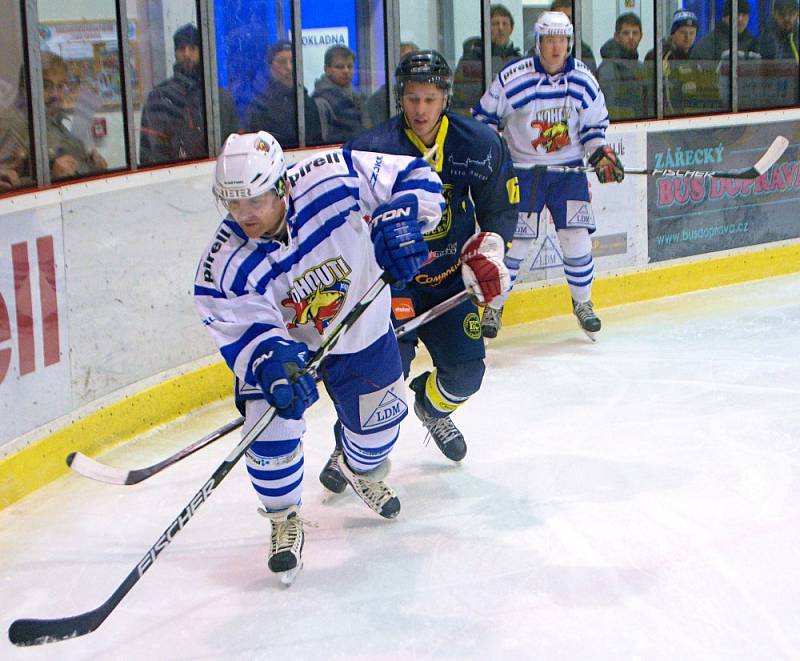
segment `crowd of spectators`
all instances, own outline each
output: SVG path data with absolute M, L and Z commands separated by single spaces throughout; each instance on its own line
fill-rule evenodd
M 749 30 L 750 0 L 726 0 L 716 24 L 699 40 L 700 24 L 694 12 L 682 8 L 673 14 L 669 33 L 660 44 L 665 116 L 721 111 L 727 108 L 726 90 L 731 44 L 731 24 L 735 15 L 740 71 L 740 107 L 745 107 L 754 93 L 769 97 L 768 80 L 783 77 L 789 80 L 787 106 L 797 102 L 800 35 L 798 0 L 775 0 L 757 39 Z M 140 166 L 210 157 L 207 141 L 200 33 L 194 25 L 186 24 L 173 34 L 175 61 L 171 77 L 152 88 L 142 107 L 138 154 Z M 311 94 L 303 87 L 305 145 L 342 143 L 390 117 L 387 85 L 368 95 L 353 85 L 357 54 L 346 46 L 334 45 L 325 52 L 323 74 L 316 80 Z M 643 34 L 640 16 L 630 12 L 617 16 L 614 33 L 599 49 L 600 66 L 589 43 L 580 41 L 581 59 L 598 78 L 612 120 L 655 117 L 656 48 L 651 48 L 641 60 L 639 49 Z M 284 148 L 299 147 L 293 46 L 290 41 L 282 40 L 266 45 L 264 75 L 253 98 L 237 108 L 229 92 L 219 87 L 219 106 L 222 140 L 234 131 L 270 131 Z M 106 171 L 106 161 L 89 140 L 72 132 L 67 96 L 72 92 L 67 64 L 59 55 L 42 51 L 42 68 L 50 178 L 54 181 Z M 32 185 L 34 179 L 26 82 L 21 71 L 16 97 L 0 107 L 0 193 L 16 187 Z M 479 35 L 464 40 L 463 52 L 455 68 L 452 109 L 467 115 L 484 91 L 483 44 Z M 506 65 L 525 56 L 512 39 L 516 19 L 503 4 L 493 4 L 490 9 L 492 78 Z M 549 10 L 562 12 L 572 20 L 572 0 L 552 0 Z M 419 49 L 416 43 L 401 42 L 399 57 Z M 765 66 L 771 66 L 771 76 L 765 76 Z M 774 96 L 766 100 L 781 104 Z

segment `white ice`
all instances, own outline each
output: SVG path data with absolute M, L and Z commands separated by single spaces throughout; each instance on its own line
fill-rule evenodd
M 14 648 L 3 635 L 0 659 L 362 659 L 723 660 L 800 659 L 800 363 L 800 274 L 602 310 L 604 327 L 595 345 L 579 332 L 572 316 L 506 329 L 490 344 L 484 388 L 455 415 L 470 448 L 463 465 L 450 464 L 425 437 L 413 413 L 403 427 L 390 478 L 403 503 L 400 518 L 387 522 L 371 512 L 350 492 L 324 505 L 317 475 L 332 445 L 333 408 L 324 400 L 310 411 L 303 516 L 320 524 L 307 530 L 304 570 L 288 589 L 265 567 L 268 530 L 242 465 L 237 467 L 99 629 L 85 637 L 30 649 Z M 68 475 L 0 513 L 0 623 L 4 631 L 15 618 L 71 616 L 102 604 L 231 449 L 234 439 L 226 438 L 139 486 L 115 487 Z M 152 464 L 237 415 L 228 403 L 201 412 L 102 456 L 104 462 L 131 468 Z

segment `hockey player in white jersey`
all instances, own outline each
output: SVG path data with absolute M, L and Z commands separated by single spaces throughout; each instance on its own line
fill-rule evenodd
M 590 234 L 596 230 L 586 174 L 547 172 L 543 165 L 583 165 L 586 156 L 601 183 L 620 182 L 624 177 L 624 169 L 614 149 L 606 143 L 605 134 L 609 121 L 604 96 L 595 78 L 584 64 L 569 55 L 573 42 L 573 28 L 566 14 L 548 11 L 541 14 L 535 25 L 535 56 L 522 59 L 504 67 L 472 111 L 475 118 L 502 131 L 509 148 L 520 183 L 519 219 L 511 248 L 505 258 L 514 283 L 533 240 L 538 236 L 540 215 L 546 205 L 553 218 L 562 252 L 566 279 L 572 296 L 573 310 L 580 326 L 591 338 L 601 329 L 601 323 L 593 309 L 591 294 L 594 266 Z M 488 306 L 482 323 L 489 328 L 488 336 L 499 327 L 504 298 Z
M 194 290 L 197 309 L 237 380 L 237 404 L 244 404 L 245 422 L 243 433 L 247 433 L 270 405 L 277 409 L 277 416 L 246 452 L 246 467 L 272 527 L 269 569 L 278 573 L 299 571 L 304 540 L 303 522 L 298 515 L 302 495 L 304 412 L 319 397 L 313 376 L 301 372 L 309 356 L 385 270 L 394 280 L 409 280 L 429 257 L 423 234 L 438 225 L 444 204 L 439 178 L 422 159 L 337 149 L 314 155 L 287 169 L 281 147 L 269 133 L 262 132 L 229 136 L 215 166 L 214 194 L 228 211 L 198 267 Z M 318 369 L 338 415 L 335 431 L 343 449 L 342 471 L 348 483 L 369 507 L 385 518 L 396 517 L 401 506 L 395 492 L 383 481 L 388 471 L 388 458 L 408 409 L 399 351 L 390 320 L 390 293 L 388 287 L 340 338 Z

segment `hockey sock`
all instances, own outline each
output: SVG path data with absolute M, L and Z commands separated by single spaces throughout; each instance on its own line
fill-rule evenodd
M 302 493 L 303 467 L 303 446 L 298 438 L 287 441 L 256 441 L 247 451 L 245 457 L 246 466 L 253 486 L 267 511 L 283 510 L 300 502 Z
M 515 236 L 509 249 L 504 258 L 504 264 L 508 268 L 511 281 L 511 286 L 508 291 L 492 301 L 491 306 L 496 309 L 500 309 L 504 304 L 510 293 L 518 276 L 521 265 L 531 249 L 534 239 L 527 237 L 519 237 Z
M 443 387 L 438 378 L 438 370 L 434 369 L 429 375 L 425 383 L 425 398 L 426 410 L 432 415 L 436 417 L 443 417 L 452 413 L 468 399 L 468 396 L 460 397 L 449 392 Z
M 355 472 L 362 473 L 372 470 L 385 461 L 388 457 L 399 435 L 399 424 L 386 429 L 368 434 L 357 433 L 341 425 L 341 439 L 342 449 L 349 467 Z
M 562 229 L 557 232 L 563 254 L 564 272 L 573 299 L 577 302 L 585 302 L 590 300 L 593 277 L 594 264 L 591 252 L 592 245 L 588 230 L 581 228 L 577 229 Z

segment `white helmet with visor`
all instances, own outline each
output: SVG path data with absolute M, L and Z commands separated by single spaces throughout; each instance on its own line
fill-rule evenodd
M 536 55 L 541 55 L 540 46 L 540 41 L 543 36 L 563 36 L 568 38 L 568 48 L 567 53 L 571 53 L 573 48 L 574 36 L 573 27 L 568 17 L 564 13 L 553 11 L 545 11 L 540 15 L 535 24 L 534 29 L 535 49 Z
M 217 160 L 214 175 L 213 192 L 216 198 L 227 208 L 231 202 L 258 197 L 268 192 L 274 192 L 281 198 L 285 192 L 285 182 L 286 164 L 282 148 L 272 135 L 265 131 L 245 135 L 231 134 L 227 139 Z

